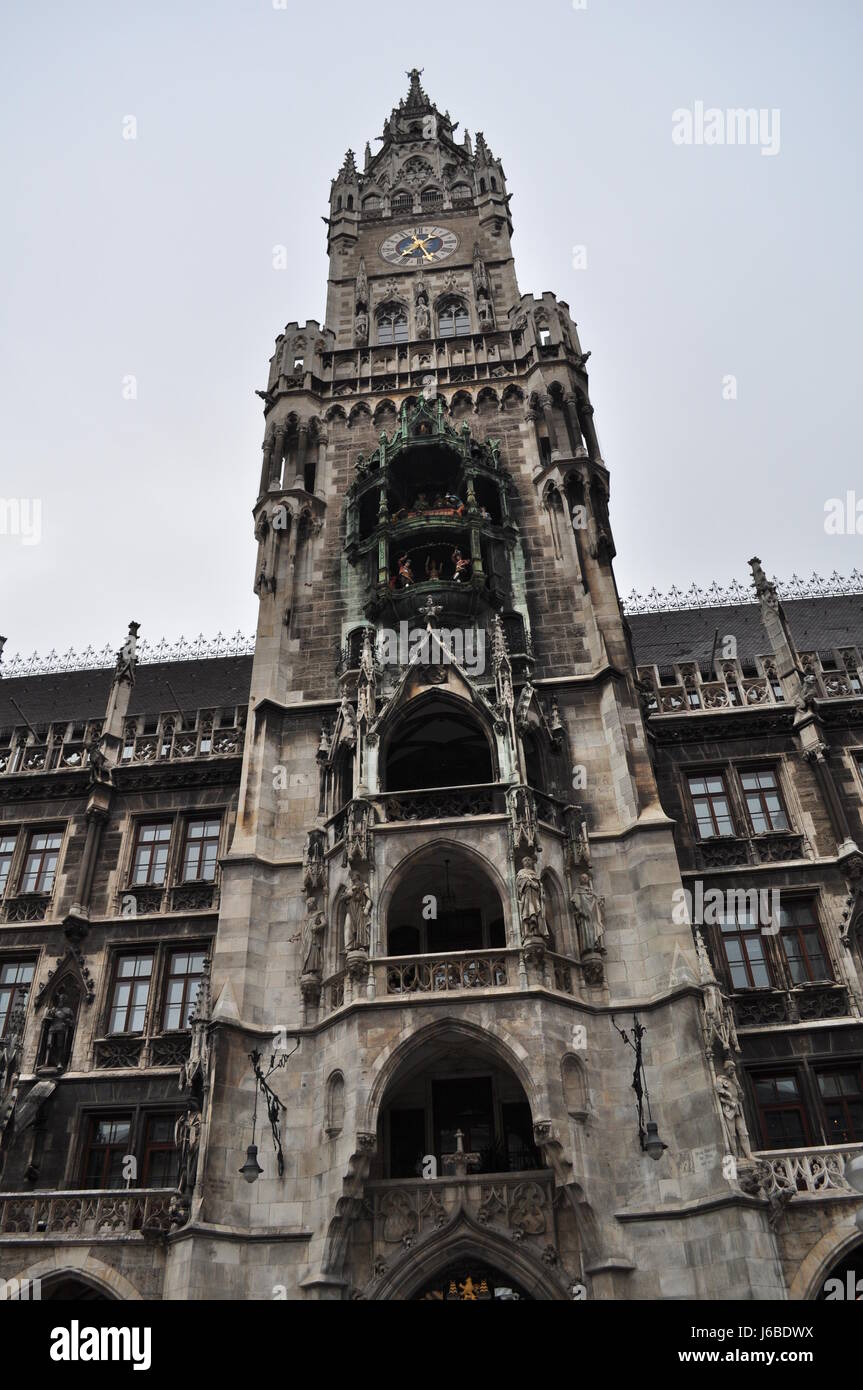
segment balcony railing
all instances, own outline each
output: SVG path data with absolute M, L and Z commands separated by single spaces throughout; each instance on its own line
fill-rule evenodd
M 167 1231 L 188 1219 L 187 1211 L 173 1207 L 174 1190 L 139 1189 L 135 1190 L 95 1190 L 0 1194 L 0 1236 L 73 1236 L 99 1239 L 150 1231 Z
M 855 1192 L 845 1177 L 846 1164 L 863 1154 L 863 1144 L 838 1147 L 757 1152 L 754 1157 L 761 1167 L 764 1191 L 767 1196 L 797 1196 L 806 1195 L 817 1197 L 832 1193 L 856 1196 Z
M 724 836 L 697 842 L 695 846 L 695 855 L 698 868 L 706 870 L 720 868 L 791 862 L 805 857 L 805 839 L 803 835 L 789 831 L 781 831 L 749 836 Z
M 844 986 L 832 984 L 806 986 L 789 990 L 773 989 L 753 991 L 734 996 L 733 1005 L 736 1024 L 741 1028 L 813 1022 L 850 1016 L 850 1002 L 848 992 Z
M 413 790 L 383 794 L 375 800 L 382 810 L 382 818 L 385 823 L 400 823 L 496 814 L 506 814 L 505 788 L 495 784 Z
M 376 968 L 385 978 L 387 995 L 446 993 L 480 989 L 499 989 L 516 982 L 517 976 L 512 969 L 517 952 L 499 952 L 461 953 L 440 957 L 430 956 L 407 959 L 391 958 L 376 963 Z

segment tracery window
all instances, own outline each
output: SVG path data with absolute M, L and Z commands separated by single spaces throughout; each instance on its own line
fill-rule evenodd
M 388 345 L 407 342 L 409 338 L 408 318 L 403 310 L 390 310 L 378 315 L 378 345 Z
M 471 333 L 470 317 L 466 306 L 463 301 L 450 301 L 441 307 L 438 316 L 438 326 L 439 336 L 443 338 L 451 338 L 467 336 Z

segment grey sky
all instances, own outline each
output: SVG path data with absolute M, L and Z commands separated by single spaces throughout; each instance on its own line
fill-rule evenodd
M 861 537 L 825 535 L 824 502 L 854 489 L 863 503 L 856 397 L 861 313 L 860 57 L 863 10 L 858 0 L 724 0 L 588 0 L 584 11 L 567 0 L 440 0 L 429 8 L 372 1 L 274 8 L 271 0 L 6 4 L 0 62 L 3 341 L 0 350 L 0 498 L 42 499 L 41 543 L 0 533 L 0 626 L 11 653 L 119 643 L 131 617 L 149 638 L 254 630 L 252 507 L 259 474 L 262 421 L 258 399 L 274 338 L 288 319 L 324 318 L 326 264 L 324 225 L 330 181 L 349 145 L 360 154 L 407 87 L 405 70 L 417 63 L 430 96 L 502 157 L 512 194 L 519 281 L 523 292 L 551 289 L 571 304 L 590 363 L 595 419 L 610 472 L 620 591 L 746 577 L 746 560 L 757 551 L 771 574 L 848 572 L 861 565 Z M 780 109 L 781 153 L 765 158 L 757 147 L 677 147 L 672 141 L 672 112 L 694 105 Z M 289 269 L 273 270 L 272 247 L 288 246 Z M 123 399 L 123 377 L 136 376 L 138 400 Z M 723 400 L 725 376 L 737 377 L 738 400 Z M 573 269 L 573 246 L 587 247 L 587 269 Z M 138 139 L 122 139 L 125 116 L 137 118 Z

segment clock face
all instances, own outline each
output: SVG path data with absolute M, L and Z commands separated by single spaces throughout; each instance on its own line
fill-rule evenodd
M 438 263 L 450 257 L 459 245 L 458 237 L 452 231 L 434 226 L 425 225 L 409 230 L 401 230 L 390 236 L 381 246 L 380 255 L 390 264 L 408 266 L 414 268 Z

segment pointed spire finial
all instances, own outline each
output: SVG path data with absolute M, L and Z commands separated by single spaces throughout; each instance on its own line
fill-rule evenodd
M 426 95 L 422 87 L 420 80 L 424 70 L 415 67 L 407 73 L 410 81 L 410 86 L 405 109 L 414 109 L 428 104 Z

